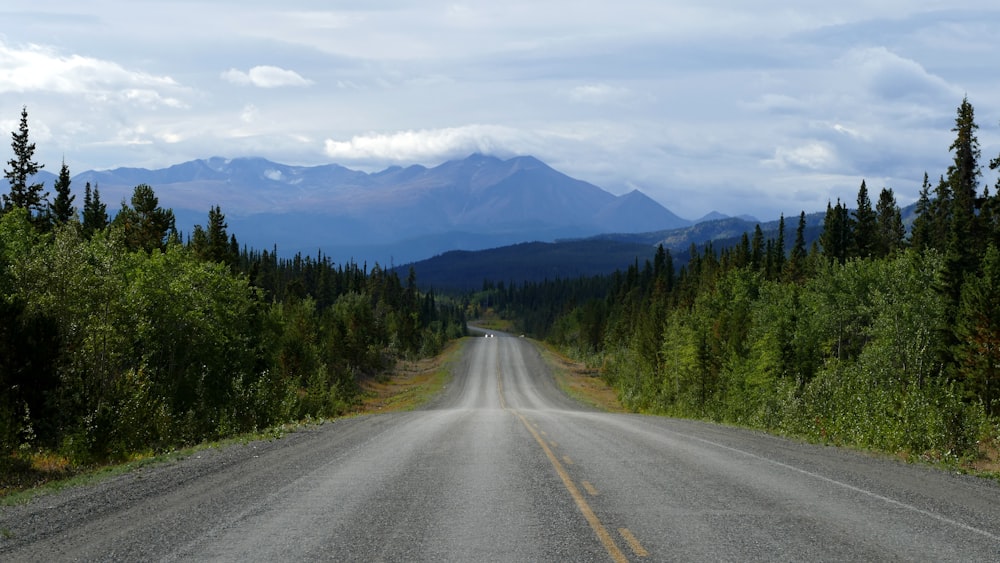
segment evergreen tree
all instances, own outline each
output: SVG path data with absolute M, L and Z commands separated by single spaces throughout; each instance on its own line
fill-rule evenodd
M 857 197 L 857 207 L 854 212 L 853 235 L 852 240 L 853 246 L 851 255 L 862 258 L 869 258 L 874 255 L 876 246 L 877 218 L 873 210 L 865 181 L 863 180 L 859 189 Z
M 1000 288 L 1000 253 L 995 245 L 990 244 L 985 253 L 982 276 L 971 275 L 963 284 L 956 324 L 956 332 L 958 369 L 967 389 L 982 403 L 988 415 L 996 414 L 1000 401 L 1000 374 L 997 369 L 1000 364 L 1000 302 L 996 298 Z
M 753 269 L 759 271 L 764 267 L 764 242 L 763 233 L 759 223 L 754 226 L 755 227 L 751 243 L 750 261 Z
M 56 194 L 51 207 L 51 211 L 52 219 L 55 224 L 64 224 L 68 222 L 76 215 L 76 211 L 73 206 L 73 202 L 75 198 L 71 193 L 70 187 L 71 181 L 69 169 L 64 160 L 63 161 L 58 178 L 55 183 L 54 187 Z
M 806 216 L 804 210 L 800 214 L 795 240 L 787 266 L 786 271 L 786 279 L 793 282 L 800 282 L 805 278 L 806 274 L 807 251 L 805 241 Z
M 29 141 L 28 116 L 26 106 L 22 108 L 19 132 L 13 133 L 11 146 L 15 156 L 8 161 L 9 169 L 5 168 L 4 175 L 10 185 L 10 193 L 4 196 L 5 208 L 22 208 L 27 210 L 37 224 L 45 219 L 44 213 L 47 205 L 48 193 L 42 193 L 43 183 L 28 183 L 44 166 L 34 161 L 35 144 Z
M 82 214 L 82 229 L 84 237 L 88 239 L 92 238 L 93 234 L 107 227 L 109 220 L 105 204 L 101 201 L 98 187 L 96 183 L 92 191 L 89 181 L 85 184 L 84 203 Z
M 785 247 L 785 222 L 783 213 L 781 213 L 779 217 L 779 221 L 777 237 L 774 250 L 774 273 L 775 277 L 780 276 L 784 269 L 786 260 Z
M 164 248 L 169 235 L 176 234 L 174 214 L 171 209 L 164 209 L 159 206 L 157 198 L 152 187 L 146 184 L 141 184 L 135 187 L 131 201 L 131 207 L 123 200 L 121 209 L 115 219 L 114 223 L 121 226 L 124 232 L 126 244 L 133 250 L 144 250 L 148 252 Z
M 823 253 L 828 259 L 836 261 L 841 264 L 845 263 L 850 254 L 852 235 L 852 222 L 847 207 L 838 199 L 836 206 L 832 207 L 829 202 L 824 220 L 824 228 L 819 240 Z
M 930 192 L 931 188 L 928 174 L 925 172 L 923 181 L 916 206 L 915 211 L 916 216 L 912 224 L 910 240 L 911 246 L 918 251 L 923 251 L 932 246 L 932 240 L 933 204 L 930 198 Z
M 954 160 L 948 171 L 947 182 L 952 196 L 950 219 L 948 223 L 946 255 L 947 261 L 946 279 L 953 306 L 957 306 L 961 287 L 965 276 L 978 270 L 980 257 L 985 249 L 985 243 L 978 227 L 977 210 L 978 179 L 981 174 L 978 161 L 980 153 L 976 132 L 978 128 L 974 120 L 974 110 L 966 97 L 958 110 L 955 125 L 952 131 L 956 133 L 956 138 L 949 148 L 953 152 Z
M 877 226 L 877 233 L 875 251 L 876 257 L 885 257 L 902 248 L 905 240 L 905 228 L 902 222 L 901 213 L 891 188 L 883 188 L 876 206 Z
M 931 247 L 945 252 L 947 246 L 953 212 L 952 202 L 953 198 L 951 187 L 942 174 L 935 189 L 935 196 L 931 202 L 930 225 L 930 237 Z

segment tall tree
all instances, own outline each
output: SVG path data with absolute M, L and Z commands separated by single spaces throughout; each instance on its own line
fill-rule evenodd
M 956 325 L 956 356 L 959 372 L 967 389 L 984 405 L 987 415 L 996 414 L 1000 401 L 1000 371 L 1000 302 L 995 298 L 1000 290 L 1000 253 L 995 245 L 990 244 L 986 249 L 981 276 L 970 275 L 963 285 Z
M 27 210 L 36 223 L 44 219 L 44 212 L 47 205 L 48 193 L 43 193 L 43 183 L 29 183 L 30 179 L 38 173 L 44 166 L 34 161 L 35 144 L 29 141 L 28 116 L 26 105 L 22 108 L 19 132 L 12 132 L 12 146 L 14 157 L 8 161 L 9 168 L 4 168 L 4 176 L 10 184 L 10 193 L 4 196 L 5 207 L 23 208 Z
M 823 253 L 828 259 L 836 261 L 841 264 L 845 263 L 850 254 L 852 234 L 852 221 L 847 207 L 838 199 L 836 206 L 832 207 L 829 202 L 824 220 L 824 227 L 820 239 Z
M 912 224 L 910 240 L 911 246 L 918 251 L 922 251 L 932 246 L 931 236 L 932 238 L 933 204 L 930 197 L 931 188 L 928 174 L 925 172 L 915 211 L 916 216 Z
M 953 306 L 957 306 L 961 287 L 965 276 L 976 271 L 985 247 L 985 243 L 978 227 L 977 211 L 979 206 L 977 202 L 978 180 L 981 174 L 979 163 L 980 151 L 976 131 L 978 127 L 975 122 L 973 108 L 966 97 L 958 109 L 954 129 L 956 138 L 949 148 L 953 153 L 953 163 L 948 170 L 947 182 L 952 195 L 950 221 L 948 225 L 946 255 L 948 263 L 946 273 L 947 283 Z
M 751 242 L 750 262 L 753 269 L 758 271 L 762 269 L 765 255 L 765 244 L 762 230 L 759 223 L 755 225 L 753 236 Z
M 875 253 L 876 257 L 885 257 L 895 252 L 903 247 L 905 239 L 905 228 L 902 221 L 901 212 L 898 206 L 892 188 L 883 188 L 876 206 L 877 230 Z
M 806 215 L 803 210 L 800 214 L 794 242 L 786 269 L 786 277 L 789 281 L 798 282 L 804 280 L 806 273 L 807 252 L 805 242 Z
M 76 215 L 76 211 L 73 206 L 73 202 L 75 198 L 70 189 L 71 181 L 69 169 L 64 159 L 59 174 L 54 186 L 56 194 L 51 207 L 52 220 L 57 224 L 64 224 L 68 222 Z
M 857 207 L 854 212 L 854 230 L 852 240 L 853 244 L 852 255 L 863 259 L 872 257 L 876 246 L 877 218 L 873 209 L 865 181 L 863 179 L 857 195 Z
M 87 239 L 91 238 L 93 234 L 107 227 L 109 220 L 105 204 L 101 200 L 98 186 L 95 183 L 93 191 L 89 182 L 85 183 L 84 204 L 82 214 L 82 228 L 83 234 Z
M 133 250 L 141 249 L 148 252 L 165 248 L 168 236 L 176 233 L 174 215 L 171 209 L 164 209 L 159 206 L 158 200 L 152 187 L 146 184 L 140 184 L 134 188 L 130 206 L 123 200 L 121 209 L 115 219 L 114 223 L 121 226 L 124 232 L 126 244 Z

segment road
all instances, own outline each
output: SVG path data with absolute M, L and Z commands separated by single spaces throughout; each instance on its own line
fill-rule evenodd
M 689 421 L 596 412 L 582 407 L 559 392 L 535 346 L 527 339 L 502 336 L 469 339 L 446 392 L 421 411 L 346 418 L 278 439 L 207 450 L 179 461 L 155 465 L 93 485 L 78 487 L 35 499 L 28 505 L 0 508 L 0 561 L 120 560 L 203 561 L 640 561 L 911 560 L 1000 561 L 1000 487 L 994 482 L 827 447 L 802 444 L 754 432 Z

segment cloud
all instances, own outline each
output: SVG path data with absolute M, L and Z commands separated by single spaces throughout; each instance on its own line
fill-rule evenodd
M 627 88 L 617 87 L 602 83 L 577 86 L 572 89 L 569 94 L 570 99 L 575 102 L 597 104 L 601 104 L 622 99 L 628 95 L 629 91 Z
M 914 60 L 902 57 L 883 47 L 852 49 L 840 60 L 840 64 L 857 76 L 861 86 L 866 87 L 871 94 L 887 101 L 907 100 L 937 102 L 943 100 L 950 101 L 962 97 L 963 91 L 940 77 L 929 72 L 920 64 Z
M 75 96 L 83 95 L 92 100 L 107 102 L 124 102 L 148 108 L 164 107 L 183 108 L 188 106 L 175 95 L 186 90 L 169 76 L 160 76 L 129 70 L 114 62 L 78 55 L 62 55 L 52 48 L 31 44 L 25 47 L 14 47 L 0 41 L 0 94 L 22 94 L 36 92 L 44 92 Z
M 501 155 L 523 154 L 527 147 L 536 143 L 533 135 L 509 127 L 490 125 L 473 124 L 459 127 L 427 130 L 413 130 L 384 134 L 373 133 L 354 137 L 348 141 L 338 141 L 331 139 L 325 140 L 325 154 L 331 158 L 346 161 L 375 162 L 389 161 L 406 163 L 436 161 L 465 156 L 474 153 Z
M 837 162 L 835 151 L 829 144 L 817 141 L 810 141 L 804 144 L 793 147 L 778 147 L 775 151 L 773 159 L 765 160 L 765 164 L 784 169 L 791 168 L 814 170 L 821 170 L 828 169 Z
M 240 85 L 250 85 L 262 88 L 303 87 L 311 85 L 312 81 L 304 78 L 296 72 L 278 67 L 266 65 L 252 67 L 247 73 L 236 69 L 231 69 L 222 73 L 221 77 L 229 82 Z

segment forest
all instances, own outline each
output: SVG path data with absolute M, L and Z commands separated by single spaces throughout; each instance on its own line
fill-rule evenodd
M 980 186 L 984 174 L 973 107 L 966 97 L 958 108 L 949 149 L 954 161 L 934 185 L 925 171 L 914 220 L 907 230 L 891 187 L 881 189 L 874 203 L 863 179 L 853 205 L 839 201 L 828 204 L 819 241 L 806 245 L 804 212 L 795 228 L 782 222 L 775 236 L 765 238 L 759 228 L 728 248 L 691 247 L 682 268 L 674 268 L 674 257 L 660 246 L 654 258 L 612 275 L 517 284 L 487 283 L 476 300 L 517 321 L 521 330 L 549 341 L 598 370 L 630 410 L 740 425 L 831 444 L 846 445 L 948 463 L 973 461 L 997 444 L 1000 401 L 1000 184 Z M 1000 168 L 999 156 L 988 162 L 990 171 Z
M 124 460 L 298 420 L 334 416 L 349 410 L 359 399 L 359 381 L 388 373 L 398 359 L 430 356 L 439 352 L 445 342 L 465 334 L 464 308 L 418 289 L 413 270 L 405 280 L 379 265 L 335 264 L 327 256 L 280 258 L 276 250 L 241 249 L 218 205 L 208 211 L 206 223 L 186 236 L 176 230 L 172 211 L 160 206 L 153 187 L 141 183 L 112 217 L 101 199 L 99 186 L 86 185 L 81 209 L 74 205 L 69 171 L 64 162 L 51 194 L 30 179 L 44 166 L 35 162 L 25 107 L 11 144 L 14 154 L 4 171 L 11 188 L 0 206 L 0 469 L 24 462 L 37 452 L 49 452 L 78 465 Z
M 925 171 L 913 222 L 905 225 L 893 189 L 884 186 L 874 198 L 862 180 L 854 202 L 829 202 L 818 241 L 807 235 L 806 215 L 765 235 L 759 226 L 731 246 L 694 245 L 678 263 L 665 248 L 615 274 L 511 283 L 486 279 L 477 294 L 447 296 L 419 290 L 413 269 L 405 279 L 380 265 L 335 264 L 325 255 L 280 257 L 277 249 L 242 249 L 218 205 L 208 211 L 205 223 L 186 235 L 177 231 L 172 211 L 160 206 L 153 187 L 141 183 L 112 217 L 97 185 L 84 187 L 82 206 L 76 208 L 65 163 L 50 194 L 30 179 L 38 172 L 24 108 L 4 175 L 12 186 L 0 205 L 0 464 L 18 464 L 37 452 L 54 452 L 76 465 L 122 460 L 302 419 L 333 416 L 347 411 L 359 399 L 359 382 L 388 372 L 398 359 L 432 356 L 449 340 L 464 335 L 466 318 L 490 310 L 514 321 L 520 331 L 548 341 L 597 370 L 632 411 L 708 419 L 839 445 L 848 445 L 950 463 L 975 459 L 1000 435 L 1000 185 L 986 186 L 973 107 L 966 98 L 957 109 L 951 164 L 934 185 Z M 1000 168 L 999 156 L 988 161 L 990 171 Z

